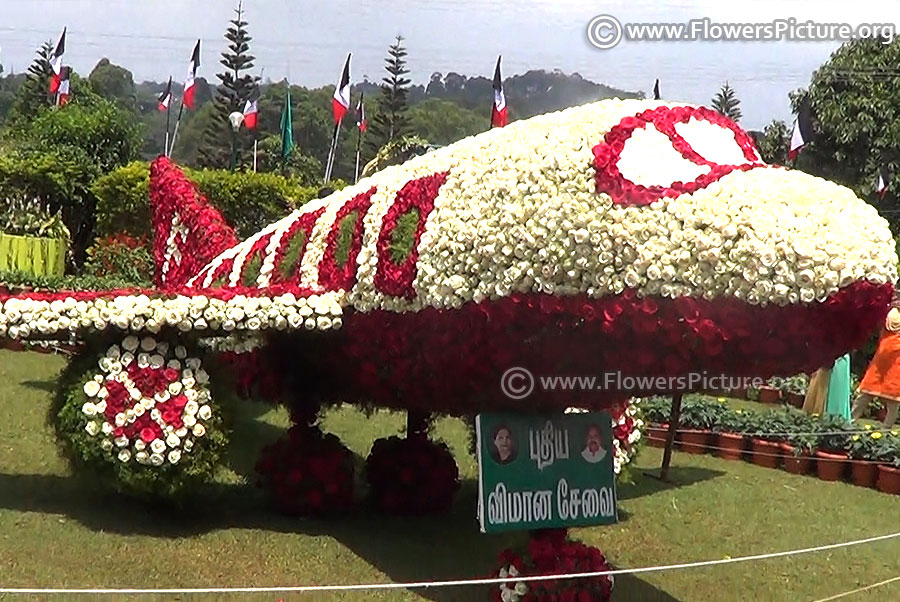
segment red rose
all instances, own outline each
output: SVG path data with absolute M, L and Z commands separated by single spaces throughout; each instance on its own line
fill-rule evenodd
M 144 443 L 148 444 L 152 442 L 156 438 L 156 434 L 152 428 L 146 427 L 141 429 L 140 434 L 141 439 Z

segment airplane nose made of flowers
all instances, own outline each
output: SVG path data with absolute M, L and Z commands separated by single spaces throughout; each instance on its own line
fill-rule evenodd
M 843 288 L 862 280 L 877 285 L 892 284 L 897 278 L 897 256 L 894 241 L 887 222 L 874 208 L 857 197 L 850 189 L 799 171 L 774 167 L 732 172 L 703 189 L 673 200 L 664 210 L 680 224 L 686 244 L 681 247 L 693 254 L 695 269 L 683 274 L 690 281 L 702 280 L 709 269 L 718 276 L 719 292 L 734 295 L 754 305 L 773 303 L 780 305 L 823 301 Z

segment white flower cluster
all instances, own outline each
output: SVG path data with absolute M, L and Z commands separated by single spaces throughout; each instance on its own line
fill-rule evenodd
M 596 192 L 593 149 L 624 118 L 658 106 L 684 106 L 656 101 L 610 99 L 513 123 L 391 167 L 321 200 L 327 207 L 316 223 L 300 268 L 301 285 L 319 290 L 318 268 L 328 236 L 344 203 L 376 186 L 367 214 L 356 283 L 347 300 L 358 310 L 414 311 L 427 306 L 456 308 L 466 302 L 496 299 L 518 292 L 603 297 L 634 288 L 640 295 L 735 297 L 752 304 L 791 304 L 821 301 L 854 281 L 893 282 L 897 277 L 897 257 L 887 221 L 848 189 L 808 174 L 745 160 L 732 130 L 694 118 L 675 129 L 698 153 L 717 164 L 752 163 L 752 170 L 734 171 L 695 193 L 661 199 L 643 207 L 616 205 L 607 193 Z M 415 282 L 416 298 L 409 301 L 376 290 L 377 244 L 384 217 L 400 189 L 412 179 L 448 172 L 421 237 Z M 630 138 L 621 157 L 623 172 L 642 183 L 689 182 L 708 170 L 684 159 L 668 138 L 651 127 Z M 298 216 L 321 207 L 319 202 L 266 229 L 266 233 L 283 232 Z M 222 258 L 245 257 L 252 240 L 222 254 Z M 270 242 L 266 248 L 270 256 L 278 246 Z M 242 269 L 236 264 L 232 276 Z
M 509 582 L 504 582 L 499 585 L 502 602 L 516 602 L 528 592 L 528 588 L 525 582 L 517 582 L 513 587 L 509 587 Z M 511 565 L 507 568 L 505 567 L 500 569 L 498 576 L 503 579 L 510 577 L 515 577 L 519 576 L 519 572 L 515 566 Z
M 223 337 L 205 339 L 201 339 L 199 343 L 202 347 L 218 353 L 225 352 L 240 354 L 250 353 L 264 346 L 265 342 L 262 337 L 252 333 L 239 333 Z
M 337 293 L 331 292 L 305 297 L 286 294 L 275 297 L 259 297 L 237 296 L 227 301 L 203 296 L 180 296 L 165 299 L 141 295 L 124 295 L 109 299 L 78 301 L 71 297 L 63 300 L 40 301 L 23 298 L 12 298 L 0 303 L 0 335 L 14 339 L 47 338 L 64 333 L 73 334 L 83 330 L 101 331 L 113 327 L 125 332 L 158 334 L 165 326 L 183 331 L 209 332 L 212 336 L 223 333 L 296 329 L 319 330 L 339 329 L 342 325 L 342 307 Z
M 97 437 L 102 450 L 115 455 L 120 462 L 127 463 L 133 460 L 139 464 L 157 467 L 167 463 L 178 464 L 184 455 L 192 452 L 197 440 L 207 435 L 206 423 L 213 415 L 209 385 L 209 376 L 202 368 L 200 359 L 187 356 L 185 348 L 180 346 L 172 348 L 167 343 L 157 342 L 154 338 L 129 336 L 120 345 L 113 345 L 98 362 L 100 372 L 84 384 L 83 390 L 87 399 L 81 410 L 87 421 L 85 431 L 93 437 Z M 178 371 L 178 377 L 163 390 L 149 396 L 141 391 L 129 375 L 128 368 L 134 364 L 139 367 L 162 371 L 168 368 Z M 116 436 L 116 428 L 130 425 L 147 413 L 163 434 L 145 442 L 140 433 L 132 439 L 122 435 Z M 108 384 L 114 381 L 122 384 L 129 395 L 125 411 L 117 413 L 113 422 L 107 421 L 106 412 L 109 395 Z M 181 396 L 187 401 L 179 418 L 183 424 L 178 428 L 167 423 L 157 406 Z

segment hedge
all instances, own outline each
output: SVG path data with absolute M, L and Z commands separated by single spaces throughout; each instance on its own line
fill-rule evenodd
M 277 174 L 185 169 L 185 174 L 198 188 L 211 204 L 219 209 L 241 238 L 246 238 L 316 196 L 319 189 L 302 186 Z M 149 194 L 149 165 L 145 162 L 135 162 L 98 178 L 91 187 L 98 200 L 96 235 L 107 236 L 123 232 L 136 236 L 150 235 Z

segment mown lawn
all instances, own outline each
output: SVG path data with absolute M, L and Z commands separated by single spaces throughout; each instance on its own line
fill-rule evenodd
M 247 477 L 255 460 L 255 450 L 282 434 L 287 416 L 259 403 L 244 404 L 233 443 L 234 469 L 191 516 L 176 517 L 94 491 L 67 470 L 45 421 L 49 397 L 63 359 L 47 355 L 0 352 L 0 587 L 229 587 L 461 579 L 486 575 L 502 547 L 524 540 L 522 535 L 487 536 L 479 533 L 475 518 L 476 464 L 466 452 L 466 433 L 459 420 L 442 420 L 438 430 L 456 452 L 465 482 L 453 512 L 447 517 L 416 519 L 387 517 L 363 507 L 350 517 L 325 522 L 290 519 L 270 513 Z M 842 483 L 830 483 L 707 456 L 693 456 L 675 452 L 671 486 L 646 477 L 619 490 L 622 521 L 617 526 L 574 530 L 573 534 L 602 549 L 617 567 L 635 567 L 741 556 L 825 544 L 900 531 L 900 498 Z M 617 578 L 615 600 L 722 600 L 811 601 L 900 575 L 900 540 L 895 540 L 804 556 Z M 381 591 L 360 593 L 126 597 L 132 600 L 486 600 L 483 588 L 456 588 L 443 590 Z M 348 407 L 329 413 L 325 427 L 340 435 L 359 457 L 360 464 L 376 438 L 399 432 L 404 416 L 383 412 L 369 418 Z M 899 582 L 845 600 L 900 599 Z M 646 447 L 636 465 L 649 469 L 659 465 L 661 451 Z

